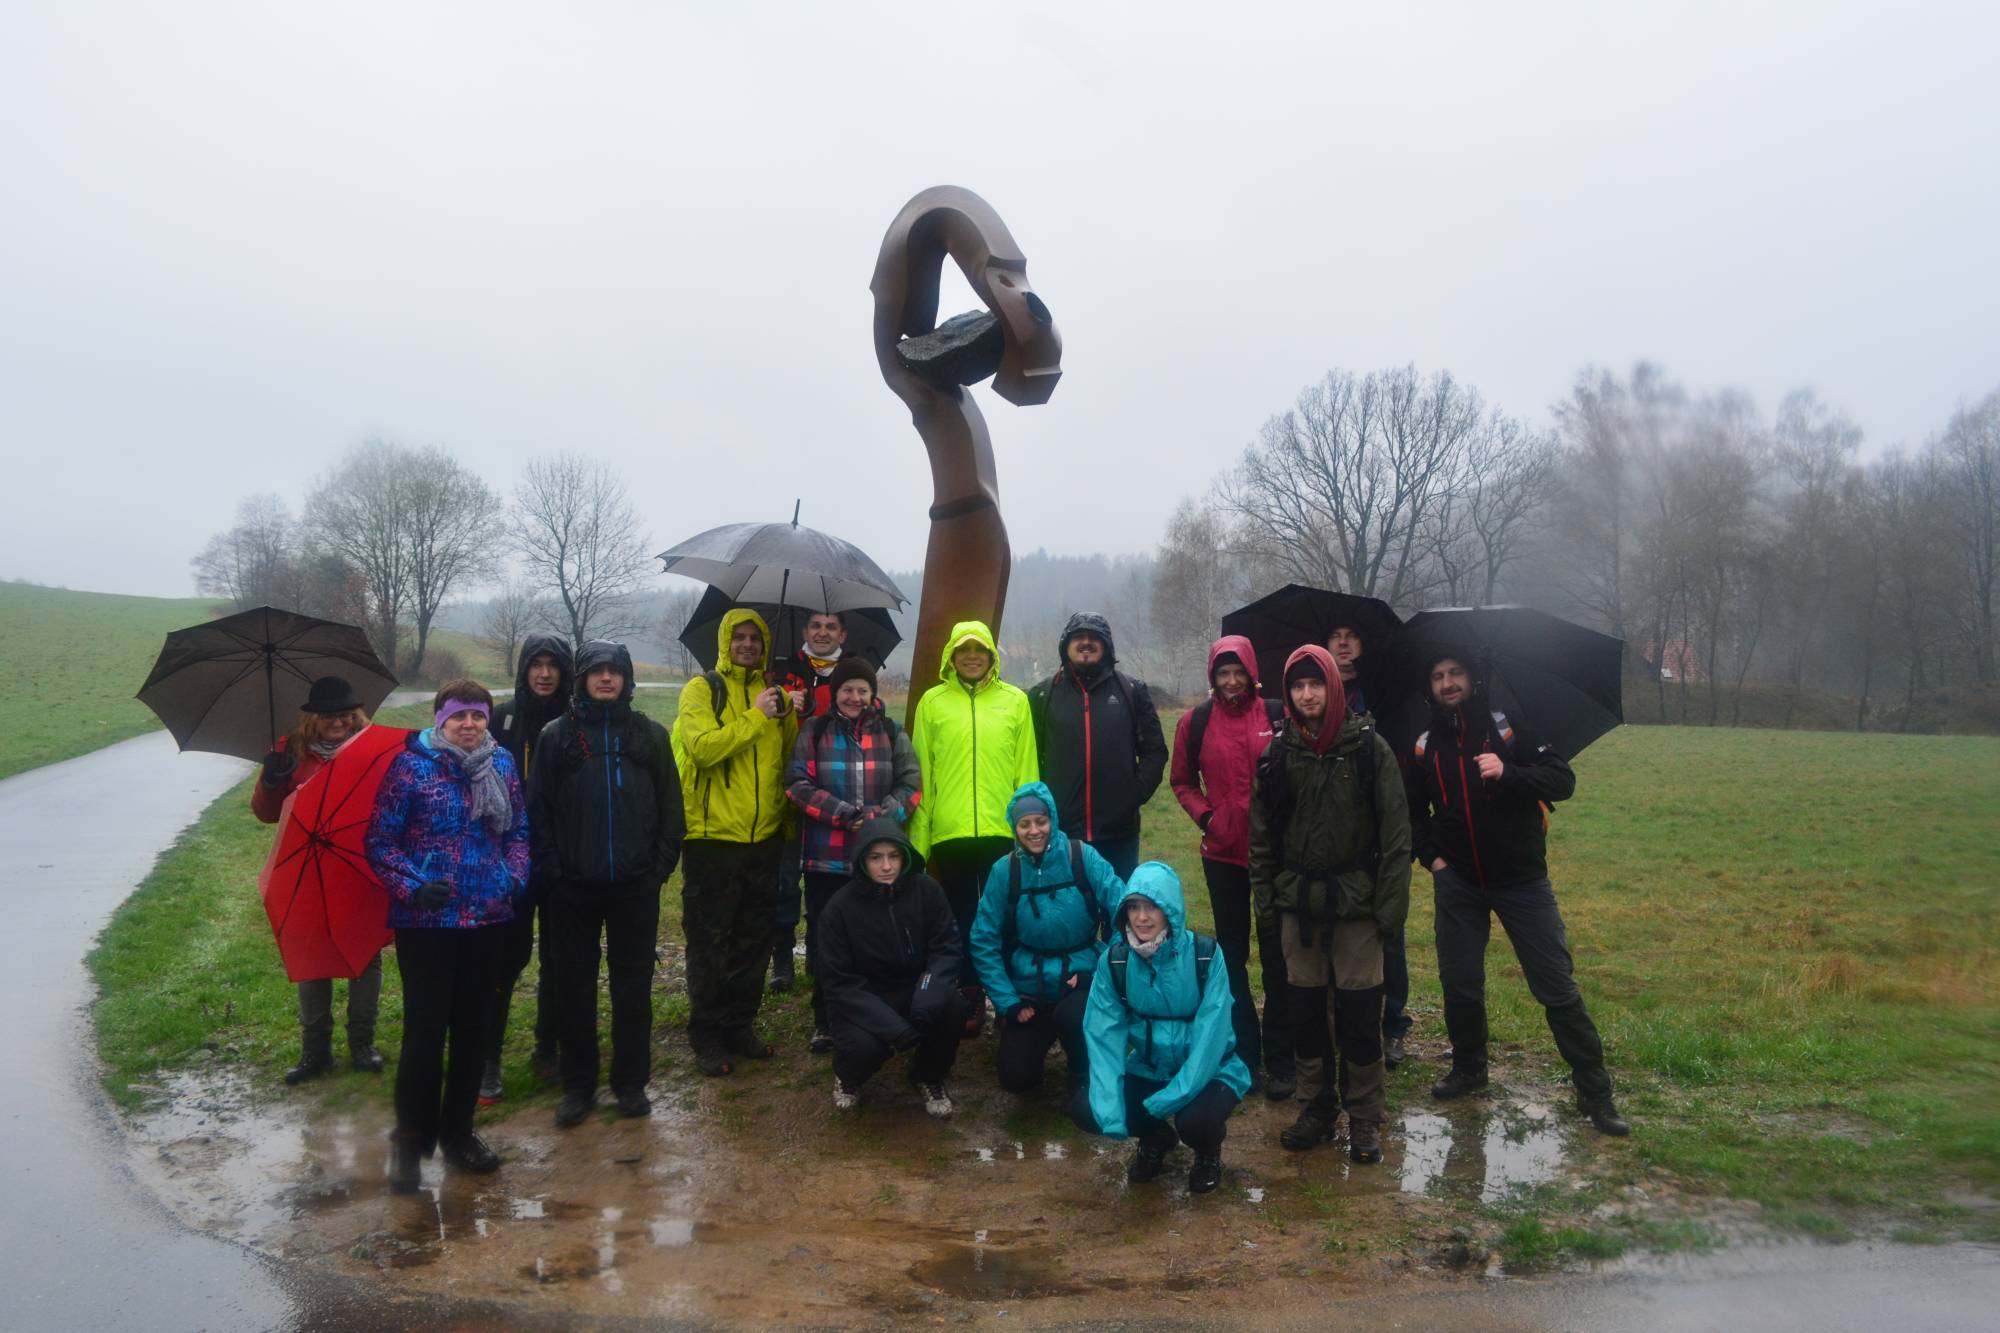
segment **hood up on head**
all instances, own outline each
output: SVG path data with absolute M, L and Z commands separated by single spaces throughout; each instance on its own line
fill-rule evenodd
M 1051 790 L 1044 782 L 1034 781 L 1021 786 L 1010 799 L 1006 810 L 1010 835 L 1018 818 L 1018 808 L 1025 797 L 1037 798 L 1046 805 L 1051 824 L 1050 848 L 1054 848 L 1062 832 L 1056 800 Z
M 534 697 L 528 683 L 529 667 L 535 658 L 545 654 L 553 657 L 559 674 L 558 684 L 552 699 L 558 704 L 568 697 L 576 674 L 572 647 L 566 638 L 548 633 L 535 633 L 527 636 L 519 652 L 515 685 L 516 699 L 519 704 Z
M 1330 652 L 1321 645 L 1307 644 L 1294 650 L 1287 659 L 1283 679 L 1283 697 L 1286 716 L 1302 739 L 1307 739 L 1317 752 L 1324 754 L 1336 740 L 1347 717 L 1346 693 L 1335 662 Z M 1327 690 L 1326 710 L 1317 734 L 1309 737 L 1302 721 L 1293 710 L 1289 687 L 1294 667 L 1305 661 L 1316 662 L 1326 680 Z
M 1064 666 L 1068 665 L 1067 648 L 1071 639 L 1082 633 L 1090 633 L 1105 643 L 1105 655 L 1097 669 L 1107 670 L 1115 666 L 1117 661 L 1116 648 L 1108 619 L 1097 612 L 1077 612 L 1069 618 L 1059 638 L 1058 659 Z
M 1147 861 L 1136 867 L 1127 883 L 1127 891 L 1120 904 L 1115 924 L 1119 930 L 1123 930 L 1126 904 L 1136 897 L 1148 898 L 1165 913 L 1170 933 L 1178 933 L 1186 927 L 1186 914 L 1182 888 L 1177 874 L 1170 866 L 1158 861 Z
M 959 622 L 954 625 L 942 650 L 938 679 L 948 683 L 956 679 L 951 659 L 956 650 L 968 643 L 976 643 L 986 648 L 994 660 L 986 679 L 995 680 L 1000 678 L 1001 659 L 997 644 L 990 630 L 983 622 L 969 620 Z
M 900 824 L 890 817 L 878 817 L 865 822 L 855 835 L 850 867 L 855 878 L 872 883 L 865 870 L 864 859 L 867 850 L 874 844 L 885 841 L 893 842 L 902 849 L 904 860 L 903 869 L 898 882 L 921 869 L 922 860 Z
M 633 695 L 636 681 L 633 662 L 626 645 L 604 640 L 595 640 L 585 643 L 576 658 L 573 694 L 578 702 L 592 702 L 587 693 L 586 679 L 589 673 L 601 666 L 610 665 L 621 673 L 624 683 L 618 698 L 619 703 L 629 701 Z
M 1247 637 L 1239 635 L 1226 635 L 1211 643 L 1207 659 L 1207 678 L 1211 689 L 1214 689 L 1218 659 L 1225 654 L 1234 655 L 1250 676 L 1250 693 L 1255 694 L 1262 688 L 1258 673 L 1258 661 L 1254 646 Z
M 718 651 L 716 661 L 716 670 L 725 675 L 746 670 L 734 666 L 730 658 L 730 642 L 736 628 L 743 623 L 752 623 L 759 629 L 762 640 L 762 651 L 756 667 L 747 669 L 755 683 L 762 683 L 763 675 L 769 665 L 772 648 L 770 628 L 760 614 L 746 607 L 737 606 L 729 608 L 720 618 L 717 628 Z

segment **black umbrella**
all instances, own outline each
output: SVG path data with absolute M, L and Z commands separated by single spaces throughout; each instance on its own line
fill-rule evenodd
M 1535 609 L 1517 606 L 1436 609 L 1418 613 L 1399 632 L 1393 657 L 1398 678 L 1408 682 L 1412 692 L 1428 688 L 1421 677 L 1431 655 L 1447 649 L 1470 655 L 1469 665 L 1487 681 L 1496 707 L 1565 756 L 1573 756 L 1622 722 L 1622 641 Z
M 1284 664 L 1294 650 L 1308 642 L 1324 647 L 1336 626 L 1347 625 L 1361 635 L 1364 650 L 1358 666 L 1364 687 L 1376 680 L 1375 666 L 1384 661 L 1401 623 L 1393 609 L 1381 599 L 1320 589 L 1300 584 L 1290 584 L 1226 615 L 1221 622 L 1221 634 L 1247 636 L 1256 650 L 1258 674 L 1265 696 L 1282 698 Z
M 841 612 L 848 632 L 844 655 L 864 657 L 879 669 L 902 638 L 888 609 L 865 608 Z M 733 606 L 745 605 L 712 585 L 700 599 L 678 639 L 706 670 L 714 669 L 718 651 L 716 634 L 723 614 Z M 777 641 L 773 654 L 781 656 L 797 647 L 796 636 L 780 638 L 780 619 L 802 623 L 805 612 L 796 607 L 751 603 L 748 608 L 763 616 Z
M 908 599 L 870 557 L 848 542 L 797 524 L 797 508 L 791 523 L 733 524 L 708 530 L 659 554 L 665 570 L 712 585 L 741 604 L 787 605 L 812 610 L 844 612 L 862 607 L 904 607 Z
M 336 674 L 351 683 L 364 708 L 372 713 L 399 683 L 380 661 L 362 629 L 267 606 L 170 633 L 138 698 L 156 713 L 182 749 L 225 754 L 255 760 L 271 750 L 282 727 L 288 727 L 306 699 L 313 679 Z

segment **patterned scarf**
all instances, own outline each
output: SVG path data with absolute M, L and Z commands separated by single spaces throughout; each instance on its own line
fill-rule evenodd
M 801 653 L 814 670 L 817 675 L 823 677 L 830 673 L 841 657 L 843 650 L 837 647 L 830 657 L 822 658 L 814 655 L 810 647 L 802 645 Z
M 504 781 L 494 768 L 494 755 L 499 748 L 491 734 L 484 735 L 479 745 L 469 750 L 456 746 L 434 730 L 432 738 L 442 753 L 451 755 L 472 790 L 472 813 L 475 820 L 483 821 L 494 836 L 501 836 L 512 822 L 513 812 L 509 792 Z
M 1150 960 L 1157 952 L 1169 933 L 1164 929 L 1150 941 L 1142 941 L 1128 925 L 1125 930 L 1127 942 L 1131 951 L 1138 956 Z

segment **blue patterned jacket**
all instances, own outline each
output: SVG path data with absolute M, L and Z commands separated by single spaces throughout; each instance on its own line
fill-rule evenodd
M 470 817 L 471 791 L 454 758 L 436 748 L 430 728 L 412 735 L 382 780 L 365 844 L 369 862 L 391 897 L 388 924 L 393 928 L 472 928 L 509 921 L 514 917 L 514 901 L 527 884 L 530 868 L 528 818 L 517 771 L 504 747 L 494 757 L 494 768 L 508 785 L 514 819 L 499 838 Z M 415 895 L 424 882 L 443 879 L 455 889 L 452 898 L 438 911 L 425 912 L 415 905 Z

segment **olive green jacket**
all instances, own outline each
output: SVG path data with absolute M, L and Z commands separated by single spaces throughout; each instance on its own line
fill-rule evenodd
M 1283 821 L 1282 846 L 1278 845 L 1268 804 L 1263 763 L 1253 783 L 1250 813 L 1249 877 L 1259 920 L 1268 925 L 1287 912 L 1315 922 L 1374 919 L 1385 934 L 1400 931 L 1407 916 L 1411 870 L 1411 833 L 1406 795 L 1393 749 L 1363 717 L 1349 716 L 1324 754 L 1319 753 L 1294 721 L 1272 740 L 1265 754 L 1281 758 L 1292 796 L 1290 816 Z M 1373 800 L 1364 796 L 1355 761 L 1365 743 L 1374 749 Z

